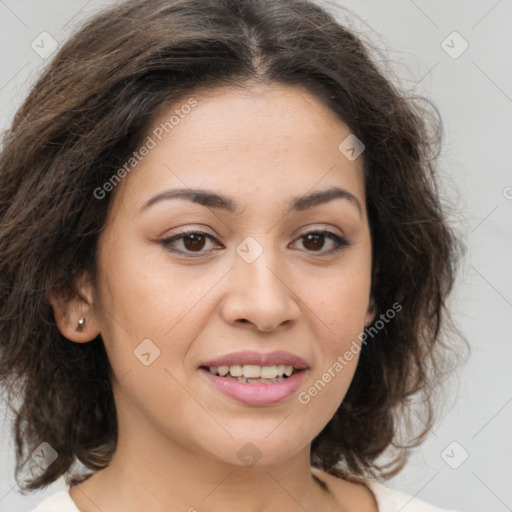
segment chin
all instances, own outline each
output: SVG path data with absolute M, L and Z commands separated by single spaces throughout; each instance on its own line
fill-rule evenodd
M 209 453 L 211 458 L 215 461 L 241 467 L 266 466 L 283 464 L 295 457 L 308 446 L 312 438 L 306 438 L 298 433 L 294 435 L 284 430 L 278 435 L 271 430 L 277 426 L 274 424 L 272 428 L 267 429 L 264 435 L 257 435 L 253 433 L 248 433 L 236 435 L 232 438 L 226 438 L 214 440 L 211 436 L 202 438 L 208 440 L 208 445 L 202 445 L 202 450 Z

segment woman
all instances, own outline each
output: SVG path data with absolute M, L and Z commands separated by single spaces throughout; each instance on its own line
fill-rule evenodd
M 374 65 L 360 41 L 319 6 L 304 0 L 129 0 L 96 16 L 68 41 L 32 90 L 5 137 L 0 163 L 1 376 L 16 416 L 17 473 L 25 490 L 38 489 L 65 475 L 70 488 L 45 500 L 36 510 L 95 511 L 185 510 L 436 511 L 442 510 L 376 482 L 396 474 L 405 465 L 407 448 L 421 443 L 433 423 L 434 385 L 452 370 L 445 357 L 453 348 L 444 341 L 450 324 L 445 302 L 454 282 L 457 242 L 447 225 L 436 190 L 434 159 L 436 148 L 426 111 L 401 95 Z M 425 423 L 419 433 L 410 428 L 414 399 Z M 408 440 L 398 436 L 401 423 L 409 425 Z

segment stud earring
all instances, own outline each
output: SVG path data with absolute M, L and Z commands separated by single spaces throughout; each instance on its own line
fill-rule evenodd
M 83 317 L 82 316 L 79 320 L 75 329 L 75 331 L 81 331 L 83 329 L 85 322 L 85 318 Z

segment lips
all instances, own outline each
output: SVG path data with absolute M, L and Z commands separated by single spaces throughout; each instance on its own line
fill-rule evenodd
M 231 353 L 203 363 L 201 367 L 214 367 L 238 365 L 243 365 L 274 366 L 280 365 L 291 366 L 298 370 L 307 369 L 309 365 L 304 359 L 297 355 L 288 352 L 278 351 L 266 354 L 252 351 Z
M 266 354 L 246 351 L 228 354 L 205 362 L 199 368 L 200 372 L 218 391 L 231 398 L 248 405 L 270 405 L 278 403 L 291 396 L 298 388 L 304 377 L 309 366 L 305 360 L 299 356 L 286 352 L 274 352 Z

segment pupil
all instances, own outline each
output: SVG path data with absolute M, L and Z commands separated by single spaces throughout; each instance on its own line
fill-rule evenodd
M 323 246 L 324 236 L 323 234 L 310 234 L 306 236 L 306 243 L 308 243 L 312 242 L 313 244 L 313 249 L 319 249 Z M 319 245 L 318 242 L 320 239 L 321 243 Z
M 206 238 L 202 235 L 194 234 L 190 234 L 192 235 L 187 235 L 184 240 L 185 248 L 186 246 L 187 250 L 202 249 L 204 245 L 204 238 Z

